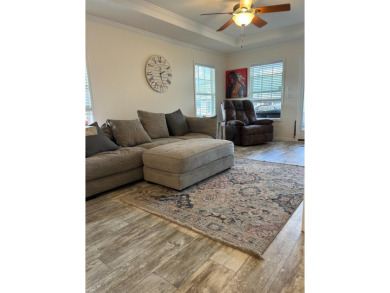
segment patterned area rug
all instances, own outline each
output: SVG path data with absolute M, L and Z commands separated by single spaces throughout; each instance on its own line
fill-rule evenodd
M 303 200 L 304 182 L 304 167 L 245 159 L 235 159 L 235 165 L 231 168 L 187 188 L 179 192 L 163 186 L 146 182 L 141 182 L 139 188 L 133 188 L 118 199 L 127 203 L 186 227 L 209 237 L 256 256 L 261 256 Z

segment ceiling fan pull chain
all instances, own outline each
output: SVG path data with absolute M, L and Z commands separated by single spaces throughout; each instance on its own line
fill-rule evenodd
M 244 28 L 246 27 L 242 26 L 241 27 L 240 35 L 241 41 L 241 46 L 239 47 L 243 48 L 243 44 L 244 34 Z

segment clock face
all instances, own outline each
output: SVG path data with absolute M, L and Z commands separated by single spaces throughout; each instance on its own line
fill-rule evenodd
M 145 71 L 147 80 L 152 89 L 158 92 L 165 92 L 171 84 L 172 78 L 172 69 L 168 61 L 162 56 L 154 55 L 147 60 Z

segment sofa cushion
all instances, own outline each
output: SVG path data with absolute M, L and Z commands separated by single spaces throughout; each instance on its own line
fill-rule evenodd
M 138 147 L 142 147 L 146 149 L 150 149 L 158 146 L 167 144 L 177 142 L 182 140 L 175 137 L 169 137 L 171 138 L 166 138 L 152 139 L 152 141 L 151 143 L 147 143 L 138 145 Z
M 155 113 L 138 110 L 137 113 L 140 121 L 150 138 L 154 139 L 157 138 L 162 138 L 169 137 L 169 133 L 166 121 L 165 114 L 163 113 Z
M 185 116 L 182 113 L 180 109 L 179 109 L 173 113 L 165 114 L 165 116 L 169 132 L 170 135 L 175 136 L 181 136 L 186 134 L 189 133 L 189 129 L 186 120 Z
M 108 119 L 107 122 L 113 134 L 114 138 L 116 142 L 119 146 L 135 146 L 139 144 L 151 142 L 151 139 L 146 132 L 142 125 L 138 119 L 132 120 L 116 120 Z
M 119 147 L 116 144 L 106 137 L 105 133 L 102 131 L 97 122 L 92 123 L 88 126 L 92 126 L 96 127 L 97 131 L 97 135 L 92 135 L 86 136 L 86 157 L 87 157 L 103 152 L 115 150 Z
M 86 158 L 86 181 L 91 180 L 107 176 L 134 169 L 143 166 L 142 155 L 145 149 L 140 147 L 122 147 L 114 151 L 103 152 L 90 157 Z
M 181 140 L 195 139 L 200 138 L 204 138 L 215 139 L 211 136 L 206 134 L 200 133 L 188 133 L 188 134 L 181 136 L 176 136 L 173 138 L 177 138 Z
M 192 133 L 201 133 L 209 135 L 213 137 L 213 138 L 217 138 L 218 132 L 218 118 L 217 116 L 209 117 L 189 117 L 185 116 L 187 123 L 189 127 L 189 131 Z

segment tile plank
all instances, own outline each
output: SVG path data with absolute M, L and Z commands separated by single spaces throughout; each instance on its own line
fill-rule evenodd
M 100 258 L 108 265 L 112 268 L 116 269 L 136 257 L 145 250 L 149 250 L 155 243 L 160 241 L 161 239 L 165 239 L 166 235 L 174 234 L 177 231 L 163 222 L 160 222 L 154 226 L 150 229 L 145 229 L 142 233 L 137 236 L 133 238 L 122 238 L 118 239 L 115 243 L 103 252 Z
M 169 233 L 162 237 L 153 245 L 147 250 L 139 254 L 118 268 L 112 273 L 92 286 L 87 289 L 87 292 L 127 292 L 148 275 L 171 258 L 174 255 L 194 240 L 194 238 L 186 234 L 179 231 L 173 231 L 173 233 Z
M 237 272 L 248 258 L 249 258 L 249 254 L 243 252 L 237 249 L 224 245 L 210 258 L 210 259 L 222 265 L 235 272 Z
M 112 201 L 108 203 L 107 204 L 107 205 L 96 210 L 86 215 L 86 225 L 89 229 L 89 227 L 93 227 L 94 225 L 98 225 L 102 222 L 110 220 L 127 213 L 129 212 L 129 208 L 119 203 L 115 203 Z
M 135 286 L 136 287 L 131 288 L 131 292 L 136 293 L 170 293 L 175 291 L 177 289 L 173 285 L 159 276 L 153 273 L 147 277 L 142 281 Z
M 88 287 L 103 278 L 110 274 L 113 270 L 106 265 L 100 260 L 98 259 L 95 260 L 86 265 L 86 287 Z
M 121 245 L 127 241 L 131 241 L 131 239 L 137 237 L 143 233 L 145 233 L 145 230 L 149 229 L 158 224 L 159 222 L 155 220 L 155 218 L 149 215 L 145 214 L 139 214 L 139 217 L 133 223 L 126 226 L 117 231 L 107 230 L 104 236 L 91 243 L 86 246 L 86 259 L 95 259 L 100 257 L 109 250 Z
M 125 227 L 125 226 L 129 225 L 129 223 L 120 219 L 116 218 L 112 219 L 104 222 L 102 222 L 91 229 L 88 229 L 87 233 L 86 234 L 86 243 L 87 245 L 96 241 L 99 239 L 109 236 L 106 234 L 113 235 L 114 235 L 116 230 L 118 230 Z
M 219 264 L 210 260 L 208 260 L 188 279 L 180 286 L 178 288 L 174 293 L 193 292 L 200 292 L 219 293 L 234 274 L 234 272 Z
M 300 238 L 291 254 L 277 275 L 270 287 L 268 293 L 277 293 L 281 292 L 286 293 L 304 293 L 304 236 L 302 233 Z
M 158 269 L 157 269 L 155 273 L 168 281 L 172 284 L 177 287 L 186 279 L 190 276 L 211 256 L 219 249 L 222 245 L 210 239 L 201 236 L 193 241 L 193 242 Z

